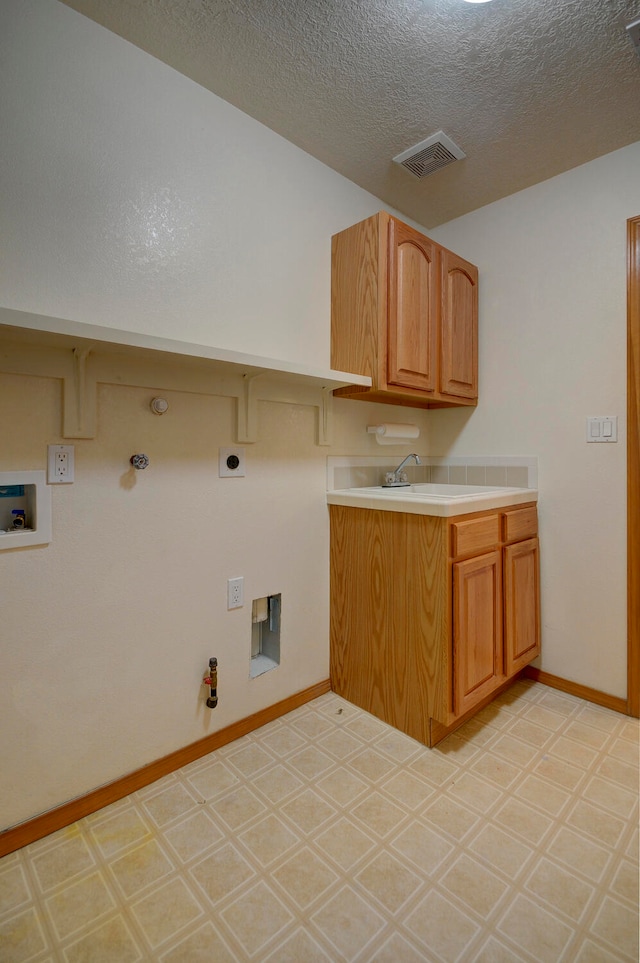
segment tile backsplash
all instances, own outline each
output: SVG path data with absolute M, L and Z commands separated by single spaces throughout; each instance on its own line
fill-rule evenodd
M 439 483 L 499 486 L 537 489 L 537 457 L 497 456 L 444 457 L 422 456 L 418 452 L 422 465 L 406 465 L 408 480 L 413 483 Z M 382 484 L 384 473 L 397 467 L 402 458 L 380 455 L 382 456 L 343 457 L 329 456 L 327 463 L 327 490 L 375 486 Z

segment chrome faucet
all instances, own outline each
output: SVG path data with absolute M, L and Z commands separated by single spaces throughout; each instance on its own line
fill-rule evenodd
M 412 453 L 405 457 L 398 467 L 394 471 L 386 473 L 382 487 L 405 487 L 409 485 L 407 474 L 404 470 L 405 465 L 409 462 L 410 459 L 414 459 L 417 466 L 421 464 L 418 454 Z

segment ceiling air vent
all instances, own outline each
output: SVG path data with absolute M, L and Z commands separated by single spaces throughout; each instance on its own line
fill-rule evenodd
M 626 30 L 630 38 L 634 45 L 635 49 L 640 57 L 640 18 L 626 26 Z
M 437 171 L 455 161 L 466 157 L 465 153 L 441 130 L 393 158 L 393 161 L 401 165 L 419 180 Z

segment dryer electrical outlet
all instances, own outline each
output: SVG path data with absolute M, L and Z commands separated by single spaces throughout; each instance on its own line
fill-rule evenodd
M 241 477 L 245 477 L 245 449 L 242 446 L 233 448 L 219 448 L 219 477 L 232 477 L 236 476 Z

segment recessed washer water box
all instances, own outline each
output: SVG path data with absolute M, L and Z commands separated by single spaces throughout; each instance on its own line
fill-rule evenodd
M 14 471 L 0 473 L 0 550 L 48 544 L 52 540 L 51 509 L 51 492 L 46 483 L 46 475 L 44 471 Z

